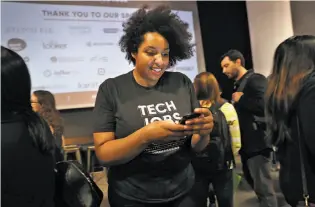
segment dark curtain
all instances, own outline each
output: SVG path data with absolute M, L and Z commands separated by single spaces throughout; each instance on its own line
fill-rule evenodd
M 197 3 L 202 37 L 205 60 L 206 68 L 207 71 L 213 73 L 216 77 L 223 91 L 222 96 L 230 101 L 233 88 L 233 81 L 228 79 L 222 72 L 220 65 L 220 59 L 222 55 L 230 49 L 236 49 L 243 53 L 245 60 L 246 68 L 249 69 L 253 68 L 249 33 L 247 13 L 246 8 L 246 2 L 206 1 L 198 1 Z

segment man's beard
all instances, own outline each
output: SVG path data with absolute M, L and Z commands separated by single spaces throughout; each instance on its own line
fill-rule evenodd
M 233 73 L 231 75 L 231 79 L 235 80 L 236 81 L 239 75 L 239 73 L 237 69 L 236 68 L 234 72 L 233 70 Z

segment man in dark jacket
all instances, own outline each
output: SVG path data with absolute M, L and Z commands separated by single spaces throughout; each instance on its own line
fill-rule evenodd
M 271 166 L 271 154 L 272 150 L 271 146 L 267 141 L 265 137 L 264 108 L 264 95 L 267 84 L 267 80 L 263 75 L 255 73 L 251 70 L 247 70 L 245 67 L 245 61 L 242 53 L 236 50 L 230 50 L 222 56 L 221 65 L 224 74 L 228 76 L 228 78 L 235 80 L 234 88 L 234 92 L 232 95 L 232 102 L 234 105 L 238 114 L 239 118 L 241 133 L 241 138 L 242 146 L 240 152 L 242 160 L 243 170 L 244 176 L 247 181 L 252 187 L 258 197 L 260 203 L 260 207 L 277 207 L 277 201 L 270 172 Z

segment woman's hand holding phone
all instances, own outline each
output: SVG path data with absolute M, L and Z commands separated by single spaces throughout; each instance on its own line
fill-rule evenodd
M 179 124 L 185 125 L 186 121 L 190 119 L 196 118 L 202 115 L 198 113 L 192 113 L 184 116 L 183 116 L 179 122 Z
M 192 135 L 192 132 L 189 130 L 185 130 L 185 125 L 177 124 L 171 120 L 167 120 L 163 121 L 156 121 L 144 127 L 143 129 L 146 139 L 145 141 L 149 143 L 153 142 L 162 141 L 168 141 L 180 139 L 184 137 L 185 136 Z
M 214 123 L 213 122 L 213 118 L 212 114 L 208 108 L 197 108 L 194 110 L 194 114 L 199 114 L 199 116 L 198 117 L 189 119 L 185 121 L 184 130 L 187 131 L 191 131 L 193 135 L 194 134 L 205 135 L 209 135 L 211 132 L 213 128 Z
M 159 141 L 167 141 L 179 139 L 185 136 L 189 136 L 194 134 L 198 134 L 202 136 L 204 135 L 208 135 L 211 133 L 213 126 L 213 119 L 212 114 L 208 108 L 196 108 L 193 114 L 189 115 L 183 117 L 181 121 L 182 124 L 175 123 L 171 120 L 159 121 L 154 122 L 148 125 L 143 128 L 143 132 L 145 135 L 145 142 L 149 143 Z

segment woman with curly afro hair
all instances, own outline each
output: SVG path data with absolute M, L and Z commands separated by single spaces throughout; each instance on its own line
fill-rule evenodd
M 172 72 L 166 71 L 170 66 L 174 66 L 177 62 L 192 57 L 193 53 L 192 36 L 187 30 L 189 26 L 167 7 L 161 6 L 150 10 L 146 7 L 139 9 L 123 24 L 124 34 L 121 38 L 119 44 L 122 51 L 126 53 L 126 59 L 134 65 L 134 69 L 127 73 L 114 78 L 107 79 L 100 85 L 96 100 L 94 111 L 95 118 L 94 135 L 95 150 L 98 158 L 108 166 L 108 196 L 111 207 L 131 206 L 138 207 L 162 206 L 177 207 L 195 207 L 187 195 L 194 183 L 194 171 L 191 165 L 191 159 L 193 152 L 202 150 L 209 142 L 209 135 L 213 126 L 212 115 L 208 109 L 200 107 L 195 95 L 193 84 L 187 76 L 178 72 Z M 181 117 L 192 112 L 200 114 L 198 118 L 188 120 L 183 124 L 178 123 Z

